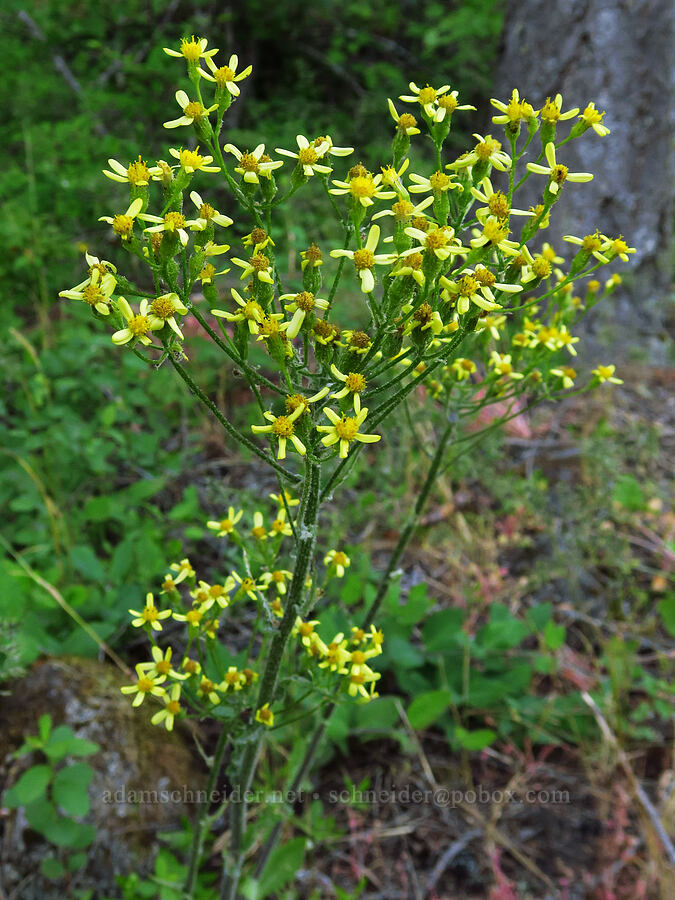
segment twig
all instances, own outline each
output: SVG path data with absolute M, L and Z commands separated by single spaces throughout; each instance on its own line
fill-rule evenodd
M 426 886 L 426 896 L 430 896 L 433 892 L 438 881 L 445 870 L 455 858 L 458 854 L 462 852 L 471 841 L 483 834 L 482 829 L 476 828 L 466 832 L 454 842 L 450 846 L 444 853 L 432 871 L 428 879 Z

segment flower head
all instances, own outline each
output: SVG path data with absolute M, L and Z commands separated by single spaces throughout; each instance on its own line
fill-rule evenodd
M 161 696 L 165 695 L 165 691 L 160 685 L 166 678 L 145 673 L 142 668 L 140 663 L 136 665 L 137 682 L 132 685 L 120 687 L 121 692 L 128 695 L 135 694 L 132 706 L 136 707 L 141 705 L 147 695 Z
M 375 254 L 380 235 L 380 227 L 374 223 L 370 228 L 366 242 L 365 247 L 352 251 L 344 249 L 337 249 L 330 251 L 330 255 L 335 258 L 343 256 L 352 259 L 361 284 L 362 293 L 371 293 L 375 285 L 374 275 L 372 270 L 374 265 L 389 265 L 395 260 L 395 256 L 391 254 Z
M 230 56 L 227 66 L 218 67 L 213 60 L 211 55 L 206 55 L 206 62 L 210 72 L 206 72 L 201 68 L 198 70 L 201 77 L 216 84 L 219 89 L 226 89 L 232 97 L 238 97 L 240 94 L 240 89 L 237 83 L 248 77 L 252 71 L 252 66 L 250 65 L 237 74 L 237 69 L 240 61 L 235 53 Z
M 256 425 L 251 426 L 251 430 L 255 433 L 265 433 L 272 434 L 278 441 L 277 459 L 286 459 L 287 442 L 290 440 L 297 452 L 304 457 L 307 448 L 295 433 L 294 423 L 304 411 L 302 406 L 298 406 L 293 412 L 288 415 L 275 416 L 270 412 L 265 412 L 264 416 L 271 424 L 262 426 Z
M 123 297 L 119 297 L 117 303 L 118 310 L 127 321 L 127 326 L 112 335 L 113 344 L 122 345 L 134 340 L 138 340 L 147 346 L 153 343 L 148 333 L 161 329 L 165 322 L 150 312 L 148 299 L 141 300 L 138 314 L 134 313 L 127 300 Z
M 566 166 L 557 163 L 556 158 L 556 151 L 554 142 L 548 142 L 545 147 L 545 156 L 549 167 L 534 163 L 528 163 L 526 168 L 533 173 L 548 175 L 549 179 L 549 183 L 548 188 L 551 194 L 556 194 L 566 181 L 581 183 L 591 181 L 594 176 L 590 173 L 570 173 Z
M 154 602 L 154 598 L 152 593 L 148 592 L 146 595 L 146 601 L 143 610 L 139 611 L 130 609 L 129 611 L 135 618 L 131 620 L 134 627 L 141 627 L 150 626 L 153 630 L 160 631 L 162 630 L 161 620 L 168 618 L 172 615 L 171 610 L 158 610 Z
M 351 445 L 355 441 L 366 443 L 374 443 L 381 439 L 381 435 L 365 434 L 360 433 L 359 429 L 366 419 L 368 412 L 368 408 L 362 408 L 356 416 L 352 417 L 343 415 L 339 417 L 331 408 L 325 407 L 323 411 L 332 424 L 328 426 L 323 425 L 317 426 L 317 430 L 326 434 L 321 440 L 326 447 L 339 443 L 339 454 L 340 458 L 346 458 Z

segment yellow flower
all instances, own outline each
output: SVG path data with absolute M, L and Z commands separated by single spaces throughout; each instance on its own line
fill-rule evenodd
M 577 376 L 576 371 L 571 367 L 563 367 L 561 368 L 554 368 L 550 370 L 552 374 L 558 377 L 562 380 L 563 388 L 568 389 L 574 387 L 574 381 Z
M 271 522 L 271 529 L 268 534 L 269 537 L 286 536 L 292 536 L 293 532 L 290 524 L 286 520 L 286 512 L 285 508 L 280 508 L 277 513 L 277 517 Z
M 527 216 L 530 217 L 535 213 L 531 210 L 526 211 L 509 207 L 507 195 L 500 191 L 494 191 L 490 178 L 486 176 L 480 183 L 482 190 L 478 190 L 475 186 L 470 188 L 471 194 L 481 202 L 487 204 L 486 215 L 490 215 L 498 218 L 506 218 L 511 215 Z
M 211 56 L 207 55 L 206 60 L 207 66 L 211 71 L 211 75 L 200 68 L 198 71 L 200 75 L 207 80 L 216 83 L 219 89 L 227 89 L 231 96 L 237 98 L 240 94 L 240 89 L 237 83 L 243 80 L 251 74 L 252 70 L 251 64 L 237 74 L 237 69 L 240 61 L 235 53 L 230 56 L 227 66 L 217 67 Z
M 497 218 L 493 216 L 486 216 L 482 222 L 482 231 L 475 237 L 470 240 L 471 247 L 475 249 L 488 244 L 500 250 L 504 253 L 511 256 L 517 256 L 519 245 L 517 242 L 508 240 L 508 235 L 510 231 L 507 220 Z
M 616 369 L 615 365 L 599 365 L 594 370 L 593 368 L 592 373 L 598 379 L 599 383 L 605 383 L 607 382 L 615 384 L 623 384 L 622 380 L 614 376 Z
M 265 541 L 267 538 L 267 531 L 264 525 L 264 519 L 262 513 L 258 511 L 254 511 L 254 524 L 250 534 L 258 541 Z
M 135 186 L 147 186 L 151 177 L 162 175 L 162 170 L 160 166 L 149 167 L 142 159 L 140 155 L 138 159 L 130 163 L 126 168 L 116 160 L 112 158 L 108 159 L 108 164 L 111 170 L 102 170 L 104 175 L 110 179 L 122 183 L 128 183 Z
M 388 106 L 392 117 L 396 124 L 398 130 L 401 134 L 405 134 L 409 137 L 421 133 L 419 128 L 417 128 L 417 121 L 414 116 L 408 113 L 399 114 L 392 100 L 388 99 Z
M 454 236 L 454 230 L 448 226 L 432 228 L 425 232 L 415 227 L 406 227 L 405 233 L 416 240 L 419 244 L 401 254 L 402 258 L 420 252 L 432 253 L 438 260 L 445 261 L 453 254 L 468 252 Z
M 342 551 L 333 549 L 328 552 L 324 558 L 324 565 L 330 570 L 339 578 L 344 577 L 345 569 L 351 565 L 350 558 Z
M 233 298 L 240 308 L 240 311 L 236 313 L 230 313 L 224 310 L 212 309 L 211 311 L 212 315 L 225 319 L 231 322 L 238 322 L 247 321 L 250 334 L 258 334 L 260 330 L 260 325 L 263 321 L 264 315 L 263 311 L 259 303 L 255 300 L 251 299 L 247 301 L 232 287 L 231 292 Z
M 191 101 L 185 90 L 180 90 L 175 93 L 175 98 L 183 113 L 181 117 L 163 123 L 163 127 L 170 129 L 182 126 L 190 125 L 194 122 L 202 119 L 208 117 L 209 113 L 218 108 L 218 103 L 206 108 L 198 101 Z
M 236 532 L 236 525 L 243 516 L 243 510 L 236 511 L 231 505 L 228 509 L 227 517 L 218 521 L 213 520 L 207 521 L 207 528 L 216 531 L 218 537 L 223 537 Z
M 263 573 L 260 577 L 260 581 L 267 589 L 273 584 L 278 594 L 282 596 L 286 594 L 287 588 L 287 581 L 292 578 L 292 573 L 288 570 L 273 570 L 275 571 Z
M 240 691 L 246 684 L 246 676 L 235 667 L 230 665 L 218 689 L 225 693 L 230 689 L 235 691 Z
M 175 719 L 181 712 L 180 700 L 181 688 L 180 684 L 176 684 L 171 687 L 171 692 L 164 697 L 165 707 L 152 716 L 151 721 L 152 725 L 157 725 L 164 724 L 167 731 L 172 731 Z
M 188 558 L 184 558 L 178 563 L 173 563 L 168 567 L 173 571 L 179 572 L 183 577 L 191 578 L 195 576 L 195 571 Z M 182 575 L 183 571 L 186 575 Z
M 359 429 L 366 419 L 368 412 L 368 408 L 362 408 L 355 417 L 339 416 L 330 408 L 325 407 L 323 411 L 332 424 L 328 426 L 317 426 L 317 431 L 327 434 L 320 441 L 327 447 L 339 443 L 339 454 L 340 458 L 346 458 L 351 444 L 354 441 L 365 443 L 374 443 L 381 439 L 381 435 L 365 434 L 359 433 Z
M 623 262 L 628 262 L 628 255 L 636 253 L 636 248 L 628 246 L 622 235 L 621 237 L 614 239 L 609 238 L 605 235 L 600 236 L 607 242 L 606 248 L 607 256 L 611 260 L 618 256 Z
M 518 124 L 521 120 L 525 121 L 536 118 L 538 114 L 529 103 L 520 99 L 519 93 L 517 89 L 513 89 L 511 98 L 507 104 L 491 97 L 490 103 L 498 109 L 502 115 L 492 117 L 492 122 L 496 124 Z
M 358 695 L 362 696 L 366 701 L 378 696 L 374 690 L 374 685 L 381 677 L 380 673 L 375 672 L 367 667 L 363 667 L 363 670 L 356 672 L 350 672 L 348 680 L 348 692 L 350 696 L 355 697 Z M 370 691 L 365 687 L 370 684 Z
M 470 167 L 480 163 L 489 163 L 500 171 L 510 170 L 512 163 L 511 157 L 501 149 L 502 144 L 490 135 L 484 136 L 474 132 L 473 136 L 478 142 L 472 151 L 464 154 L 452 163 L 445 166 L 449 169 L 456 170 Z
M 453 361 L 450 366 L 458 381 L 468 380 L 472 374 L 476 372 L 477 368 L 474 362 L 466 358 L 462 358 L 460 357 Z
M 198 210 L 198 218 L 192 222 L 194 230 L 204 231 L 211 222 L 223 227 L 228 227 L 233 224 L 233 219 L 220 213 L 213 207 L 209 204 L 204 202 L 200 194 L 193 190 L 190 194 L 190 198 Z
M 181 663 L 181 667 L 188 676 L 189 677 L 201 673 L 201 666 L 199 662 L 195 660 L 190 657 L 186 656 Z
M 222 149 L 235 156 L 239 163 L 235 170 L 238 174 L 242 175 L 244 182 L 251 184 L 260 184 L 259 177 L 270 177 L 273 171 L 283 165 L 282 161 L 262 160 L 266 145 L 260 144 L 252 151 L 241 151 L 232 144 L 226 144 Z
M 312 144 L 320 158 L 323 158 L 326 154 L 341 157 L 347 156 L 354 152 L 354 148 L 350 147 L 338 147 L 334 145 L 331 137 L 328 134 L 315 138 Z
M 419 103 L 422 107 L 424 111 L 430 118 L 434 118 L 436 111 L 435 105 L 439 97 L 446 93 L 450 90 L 450 85 L 444 85 L 436 89 L 428 85 L 420 89 L 414 82 L 409 82 L 409 88 L 413 95 L 402 95 L 398 98 L 404 102 L 415 103 Z
M 350 174 L 349 181 L 332 180 L 336 187 L 330 189 L 329 193 L 335 195 L 351 195 L 354 202 L 359 203 L 364 207 L 372 206 L 375 199 L 392 199 L 396 197 L 396 192 L 385 190 L 386 185 L 383 184 L 383 178 L 381 174 L 374 175 L 361 167 L 355 167 L 358 171 L 355 175 Z
M 594 102 L 590 102 L 579 117 L 584 131 L 591 127 L 601 138 L 610 134 L 610 129 L 601 123 L 606 112 L 601 112 L 596 109 Z
M 540 118 L 544 121 L 555 125 L 558 121 L 564 121 L 572 118 L 579 113 L 579 108 L 573 108 L 564 113 L 561 112 L 562 108 L 562 96 L 559 92 L 552 101 L 549 96 L 540 112 Z
M 437 107 L 434 113 L 434 120 L 437 124 L 443 122 L 446 116 L 451 116 L 454 111 L 476 110 L 475 106 L 466 104 L 464 105 L 458 105 L 458 90 L 450 92 L 438 97 L 436 101 Z
M 287 507 L 292 508 L 299 505 L 301 501 L 297 498 L 293 498 L 286 490 L 282 494 L 269 494 L 269 497 L 280 507 Z
M 303 291 L 296 294 L 284 294 L 279 297 L 280 301 L 292 300 L 292 302 L 284 307 L 287 312 L 293 313 L 293 316 L 286 329 L 287 336 L 291 339 L 295 338 L 299 332 L 307 315 L 312 312 L 316 308 L 323 310 L 328 309 L 329 305 L 328 301 L 324 299 L 316 298 L 312 292 L 307 291 Z
M 296 139 L 298 146 L 298 152 L 291 151 L 280 148 L 276 148 L 276 152 L 284 156 L 296 159 L 298 164 L 302 169 L 305 177 L 310 177 L 318 173 L 327 175 L 332 171 L 331 167 L 326 165 L 320 164 L 319 160 L 330 150 L 330 146 L 329 142 L 325 140 L 318 145 L 310 144 L 307 138 L 302 135 L 297 135 Z
M 463 186 L 454 181 L 455 174 L 448 175 L 442 172 L 437 171 L 428 178 L 413 173 L 409 176 L 412 183 L 410 187 L 410 193 L 420 193 L 431 192 L 436 196 L 447 192 L 454 189 L 458 189 L 463 192 Z
M 305 647 L 309 647 L 315 634 L 315 626 L 320 625 L 319 620 L 313 620 L 305 622 L 297 615 L 292 631 L 292 634 L 300 637 L 301 642 Z
M 153 661 L 138 664 L 138 668 L 151 675 L 164 678 L 168 677 L 180 680 L 184 680 L 188 675 L 180 673 L 173 669 L 171 661 L 172 657 L 172 648 L 168 647 L 164 653 L 156 645 L 151 648 Z
M 274 284 L 273 272 L 272 265 L 268 257 L 262 253 L 256 252 L 248 260 L 244 260 L 234 257 L 230 261 L 244 270 L 239 279 L 244 280 L 252 276 L 263 283 Z
M 344 383 L 344 387 L 337 392 L 331 393 L 330 397 L 336 399 L 341 399 L 352 393 L 354 409 L 357 414 L 361 411 L 360 395 L 366 390 L 366 381 L 363 375 L 351 372 L 346 375 L 341 372 L 335 364 L 331 364 L 331 372 L 338 380 Z
M 496 374 L 518 380 L 524 377 L 522 373 L 514 372 L 510 354 L 500 354 L 496 351 L 492 351 L 489 364 L 493 366 Z
M 161 696 L 165 695 L 165 690 L 160 685 L 166 678 L 146 674 L 141 667 L 141 664 L 136 665 L 137 682 L 133 685 L 120 687 L 122 693 L 127 695 L 136 694 L 132 705 L 136 707 L 141 705 L 148 694 L 156 696 Z
M 548 167 L 533 163 L 528 163 L 526 167 L 528 171 L 538 174 L 543 174 L 549 176 L 549 183 L 548 188 L 551 194 L 556 194 L 564 182 L 567 181 L 578 183 L 588 182 L 592 180 L 594 176 L 590 173 L 570 173 L 565 165 L 556 163 L 556 151 L 554 142 L 548 142 L 545 148 L 545 156 L 548 163 Z
M 218 49 L 205 50 L 208 44 L 207 38 L 196 38 L 193 36 L 190 38 L 181 38 L 180 52 L 169 48 L 162 48 L 167 55 L 174 57 L 184 57 L 190 63 L 196 63 L 201 57 L 209 58 L 217 53 Z
M 203 155 L 199 153 L 199 145 L 195 150 L 170 148 L 169 152 L 174 158 L 178 159 L 180 166 L 186 173 L 191 174 L 197 171 L 213 173 L 220 171 L 220 167 L 209 165 L 213 161 L 213 157 L 209 155 Z
M 350 660 L 350 652 L 346 649 L 347 643 L 343 633 L 338 633 L 329 644 L 320 646 L 322 660 L 319 664 L 319 668 L 327 668 L 331 671 L 341 674 L 349 674 L 345 664 Z
M 265 703 L 262 707 L 257 710 L 255 717 L 256 721 L 268 727 L 272 727 L 274 723 L 274 715 L 272 711 L 269 707 L 269 703 Z
M 138 314 L 134 313 L 124 297 L 119 297 L 117 305 L 119 310 L 128 323 L 126 327 L 115 332 L 112 336 L 113 344 L 122 345 L 136 339 L 147 345 L 153 344 L 147 333 L 160 329 L 164 325 L 157 317 L 153 317 L 149 310 L 149 304 L 147 299 L 141 300 Z
M 89 305 L 93 309 L 103 315 L 109 315 L 111 299 L 117 283 L 115 276 L 111 271 L 101 275 L 101 268 L 93 268 L 89 277 L 83 282 L 71 289 L 59 292 L 59 297 L 76 300 L 81 300 Z
M 573 235 L 564 235 L 563 240 L 581 247 L 581 252 L 585 252 L 591 254 L 601 263 L 606 264 L 610 261 L 603 253 L 610 248 L 611 241 L 603 235 L 602 236 L 597 232 L 589 234 L 582 238 L 577 237 Z
M 277 459 L 286 459 L 287 440 L 291 441 L 296 451 L 301 455 L 306 455 L 306 447 L 294 432 L 294 423 L 304 411 L 302 406 L 298 406 L 290 415 L 275 416 L 270 412 L 265 412 L 264 417 L 272 424 L 263 426 L 255 425 L 251 426 L 251 430 L 256 434 L 265 433 L 272 433 L 278 440 L 278 446 Z
M 169 293 L 156 298 L 151 302 L 148 312 L 152 330 L 160 330 L 166 322 L 182 341 L 184 337 L 176 322 L 175 315 L 185 315 L 188 311 L 176 293 Z
M 162 588 L 159 594 L 169 593 L 177 591 L 177 586 L 188 577 L 188 570 L 183 568 L 175 578 L 169 573 L 166 574 L 162 583 Z
M 322 254 L 320 249 L 316 244 L 312 244 L 307 250 L 300 252 L 301 260 L 301 268 L 303 272 L 308 267 L 313 268 L 317 268 L 323 264 Z
M 134 221 L 139 214 L 143 206 L 143 199 L 139 197 L 132 201 L 125 214 L 118 214 L 113 217 L 107 216 L 99 217 L 98 221 L 103 221 L 111 225 L 114 231 L 124 242 L 131 238 L 133 233 Z
M 342 256 L 352 259 L 361 283 L 361 292 L 366 293 L 372 292 L 375 286 L 374 275 L 372 269 L 374 265 L 387 265 L 395 261 L 395 256 L 391 254 L 374 254 L 380 235 L 380 227 L 374 223 L 370 228 L 366 242 L 365 247 L 352 251 L 344 249 L 337 249 L 330 251 L 331 257 L 337 258 Z
M 235 598 L 246 596 L 252 600 L 258 600 L 257 592 L 264 590 L 264 585 L 259 585 L 251 578 L 247 576 L 243 578 L 235 571 L 233 570 L 228 581 L 239 585 L 236 593 Z
M 500 338 L 500 330 L 506 322 L 506 316 L 504 315 L 495 316 L 491 315 L 484 315 L 486 316 L 481 316 L 476 324 L 476 333 L 481 333 L 485 331 L 489 331 L 493 339 L 497 342 Z
M 153 594 L 149 592 L 146 595 L 146 600 L 144 608 L 140 611 L 129 609 L 129 613 L 136 617 L 131 622 L 134 627 L 143 627 L 149 625 L 153 630 L 162 631 L 162 626 L 159 621 L 171 616 L 171 610 L 167 610 L 159 611 L 155 605 Z
M 143 230 L 147 233 L 160 233 L 177 234 L 183 247 L 187 245 L 189 237 L 186 228 L 198 224 L 193 220 L 187 220 L 183 214 L 177 211 L 169 211 L 162 217 L 149 214 L 139 214 L 139 218 L 145 221 L 158 223 Z
M 445 276 L 439 277 L 439 283 L 442 287 L 441 298 L 446 301 L 455 300 L 457 311 L 462 315 L 468 311 L 471 303 L 488 312 L 501 308 L 497 302 L 491 288 L 509 293 L 516 293 L 523 290 L 522 285 L 515 285 L 497 282 L 492 274 L 484 266 L 474 270 L 464 269 L 460 277 L 454 282 Z
M 210 679 L 205 676 L 201 678 L 199 687 L 197 690 L 197 695 L 210 701 L 214 705 L 220 704 L 221 698 L 217 691 L 217 685 Z

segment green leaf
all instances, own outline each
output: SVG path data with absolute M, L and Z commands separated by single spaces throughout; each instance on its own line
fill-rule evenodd
M 276 848 L 270 856 L 259 880 L 257 897 L 261 900 L 270 896 L 279 891 L 292 880 L 303 862 L 305 850 L 305 838 L 295 838 Z
M 473 731 L 469 731 L 459 726 L 454 729 L 454 736 L 460 746 L 469 751 L 476 751 L 481 750 L 488 746 L 494 741 L 497 736 L 496 732 L 490 729 L 481 729 Z
M 37 832 L 46 836 L 50 828 L 57 822 L 58 818 L 56 810 L 52 803 L 43 796 L 26 805 L 25 810 L 26 818 L 30 826 Z
M 424 729 L 439 719 L 447 709 L 452 699 L 451 694 L 448 690 L 437 690 L 421 694 L 414 699 L 408 708 L 407 713 L 410 723 L 414 729 Z
M 528 620 L 532 622 L 534 626 L 537 630 L 542 631 L 552 616 L 553 611 L 553 607 L 552 603 L 541 603 L 530 608 L 527 613 Z
M 530 632 L 528 625 L 516 618 L 502 604 L 493 604 L 490 610 L 490 621 L 477 632 L 476 639 L 477 645 L 486 650 L 508 649 L 518 646 Z
M 566 629 L 564 625 L 557 625 L 551 619 L 546 625 L 544 629 L 544 640 L 547 647 L 552 650 L 556 650 L 562 646 L 565 640 L 566 633 Z
M 658 607 L 661 616 L 665 627 L 671 637 L 675 637 L 675 592 L 659 602 Z
M 612 496 L 613 501 L 618 504 L 631 511 L 637 511 L 645 508 L 646 504 L 645 496 L 639 482 L 631 475 L 625 475 L 615 484 Z
M 41 741 L 46 742 L 49 738 L 52 726 L 52 717 L 48 714 L 43 714 L 38 721 L 38 730 Z
M 74 567 L 82 576 L 88 580 L 103 583 L 106 579 L 106 571 L 102 564 L 88 545 L 73 546 L 70 552 L 70 558 Z
M 407 600 L 404 605 L 398 607 L 394 612 L 396 619 L 403 624 L 412 625 L 416 624 L 422 620 L 430 607 L 434 602 L 432 598 L 428 597 L 426 584 L 423 583 L 413 586 L 409 592 Z
M 56 880 L 62 877 L 65 873 L 65 869 L 61 862 L 56 857 L 49 857 L 42 860 L 40 864 L 40 870 L 45 877 L 52 880 Z
M 423 626 L 422 633 L 425 645 L 428 651 L 432 652 L 443 651 L 449 646 L 455 646 L 462 643 L 463 639 L 462 625 L 464 618 L 464 611 L 460 609 L 446 609 L 432 614 Z
M 44 751 L 47 756 L 54 761 L 58 761 L 62 759 L 66 756 L 87 756 L 97 752 L 100 748 L 98 744 L 87 740 L 76 737 L 72 730 L 67 725 L 60 725 L 51 734 L 49 740 L 45 746 Z
M 15 785 L 6 792 L 4 801 L 7 806 L 12 807 L 26 806 L 44 795 L 52 776 L 51 766 L 45 765 L 36 765 L 24 772 Z
M 86 852 L 79 852 L 69 856 L 67 863 L 67 868 L 69 872 L 75 872 L 83 869 L 87 862 L 88 857 Z
M 88 792 L 88 787 L 93 776 L 93 769 L 87 763 L 75 763 L 58 771 L 55 776 L 52 787 L 52 794 L 54 802 L 68 814 L 77 817 L 85 816 L 89 812 L 90 804 Z
M 68 847 L 75 849 L 83 849 L 92 843 L 96 835 L 96 830 L 94 826 L 79 823 L 72 819 L 58 816 L 42 832 L 49 841 L 57 846 Z

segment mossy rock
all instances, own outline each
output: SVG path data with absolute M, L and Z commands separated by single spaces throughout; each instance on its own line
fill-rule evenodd
M 202 789 L 206 780 L 202 765 L 192 750 L 189 732 L 179 729 L 171 733 L 150 724 L 151 711 L 146 703 L 138 709 L 132 708 L 129 698 L 120 693 L 120 687 L 134 680 L 112 666 L 89 659 L 61 658 L 40 661 L 22 679 L 3 685 L 0 706 L 0 787 L 3 791 L 14 783 L 24 769 L 38 760 L 30 756 L 15 760 L 12 755 L 27 735 L 36 734 L 39 716 L 49 712 L 54 725 L 67 724 L 78 737 L 98 743 L 101 750 L 86 760 L 95 771 L 90 787 L 91 811 L 85 820 L 97 827 L 97 837 L 89 849 L 82 886 L 94 890 L 93 897 L 118 895 L 114 876 L 136 871 L 143 875 L 152 868 L 157 831 L 177 826 L 181 816 L 193 817 L 196 807 L 183 801 L 187 792 Z M 21 809 L 6 817 L 1 863 L 5 888 L 11 892 L 21 882 L 21 900 L 63 898 L 63 885 L 46 881 L 39 873 L 39 862 L 51 852 L 48 844 L 28 826 Z

